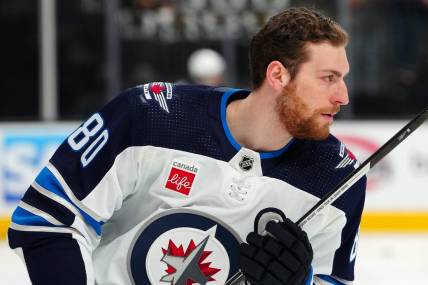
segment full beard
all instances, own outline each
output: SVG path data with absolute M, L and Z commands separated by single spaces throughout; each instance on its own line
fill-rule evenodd
M 284 89 L 282 94 L 278 97 L 276 106 L 279 117 L 285 128 L 294 138 L 302 139 L 323 140 L 327 138 L 330 132 L 330 125 L 328 122 L 322 123 L 319 122 L 322 114 L 329 113 L 337 113 L 341 107 L 337 106 L 328 109 L 324 108 L 324 109 L 319 108 L 312 111 L 306 103 L 296 94 L 296 85 L 290 82 Z

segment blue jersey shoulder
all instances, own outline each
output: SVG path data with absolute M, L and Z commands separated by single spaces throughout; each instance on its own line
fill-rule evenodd
M 359 166 L 359 162 L 353 153 L 348 149 L 344 143 L 334 136 L 335 135 L 330 134 L 325 140 L 319 141 L 306 141 L 305 144 L 306 144 L 305 149 L 312 149 L 316 154 L 313 159 L 316 163 L 323 164 L 324 167 L 332 169 L 334 171 L 343 175 L 347 175 L 352 171 Z
M 320 198 L 324 196 L 333 189 L 357 167 L 358 163 L 355 158 L 337 138 L 331 135 L 326 139 L 321 141 L 309 140 L 297 140 L 284 155 L 280 164 L 271 171 L 270 176 L 283 179 L 294 186 Z M 333 204 L 346 212 L 351 212 L 354 207 L 352 204 L 358 201 L 364 200 L 365 178 L 363 178 Z

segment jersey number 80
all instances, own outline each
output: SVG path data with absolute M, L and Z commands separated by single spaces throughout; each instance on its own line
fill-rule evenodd
M 71 148 L 75 151 L 79 151 L 85 149 L 81 156 L 81 162 L 83 167 L 86 167 L 95 157 L 103 147 L 106 143 L 108 139 L 108 131 L 106 127 L 103 130 L 104 122 L 101 116 L 97 112 L 92 116 L 70 135 L 67 141 Z

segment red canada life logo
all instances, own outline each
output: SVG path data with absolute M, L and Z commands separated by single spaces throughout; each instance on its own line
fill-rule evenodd
M 173 161 L 168 177 L 166 181 L 165 188 L 171 190 L 181 193 L 187 196 L 189 195 L 191 188 L 193 184 L 198 171 L 198 167 L 196 165 L 188 164 L 181 162 L 177 161 Z

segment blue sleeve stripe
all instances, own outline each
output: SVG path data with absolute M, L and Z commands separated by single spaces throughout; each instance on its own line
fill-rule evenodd
M 41 187 L 34 188 L 34 186 L 39 186 L 35 181 L 29 188 L 23 197 L 21 201 L 51 216 L 57 220 L 61 223 L 67 226 L 71 226 L 75 219 L 75 213 L 79 213 L 73 206 L 61 198 L 50 192 L 46 190 Z M 38 213 L 33 211 L 36 215 Z M 48 194 L 49 196 L 43 195 Z M 43 193 L 38 191 L 43 191 Z
M 58 180 L 50 170 L 46 167 L 42 169 L 42 170 L 36 178 L 35 180 L 40 186 L 49 191 L 64 199 L 74 206 L 80 212 L 84 219 L 95 231 L 99 235 L 101 235 L 103 222 L 98 222 L 88 214 L 82 210 L 72 202 L 65 192 L 62 186 Z
M 44 167 L 35 180 L 37 183 L 45 189 L 68 201 L 69 203 L 73 203 L 72 202 L 66 194 L 63 188 L 59 182 L 50 170 L 46 167 Z
M 84 218 L 86 222 L 88 222 L 98 235 L 100 236 L 102 232 L 102 224 L 103 226 L 104 222 L 98 222 L 90 216 L 85 212 L 78 208 L 79 211 Z
M 328 275 L 315 275 L 325 281 L 335 285 L 345 285 L 345 284 L 339 281 Z
M 13 213 L 11 219 L 13 223 L 26 226 L 43 226 L 54 227 L 57 226 L 53 224 L 48 221 L 42 217 L 34 214 L 18 206 Z
M 313 279 L 313 270 L 312 266 L 311 266 L 309 274 L 306 282 L 305 285 L 312 285 Z

